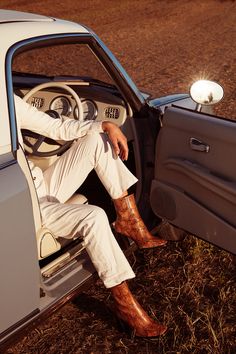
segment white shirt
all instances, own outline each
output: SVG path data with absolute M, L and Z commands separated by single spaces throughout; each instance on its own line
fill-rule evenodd
M 85 135 L 90 131 L 103 132 L 102 126 L 102 122 L 86 121 L 80 121 L 73 119 L 55 119 L 44 113 L 36 109 L 36 108 L 25 102 L 18 96 L 14 94 L 17 125 L 19 142 L 23 147 L 23 140 L 21 132 L 21 129 L 27 129 L 29 130 L 50 138 L 54 140 L 61 140 L 68 141 L 77 139 Z M 29 162 L 38 196 L 40 198 L 46 196 L 46 190 L 42 170 L 34 165 L 30 160 Z

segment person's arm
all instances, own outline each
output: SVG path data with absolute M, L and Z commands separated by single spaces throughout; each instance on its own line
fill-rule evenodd
M 87 121 L 81 122 L 77 120 L 71 119 L 66 119 L 63 121 L 60 119 L 56 119 L 51 117 L 47 114 L 36 109 L 36 108 L 25 102 L 18 96 L 14 94 L 15 101 L 15 105 L 17 120 L 20 121 L 20 129 L 27 129 L 55 140 L 61 140 L 68 141 L 76 139 L 82 136 L 86 135 L 89 130 L 95 130 L 99 132 L 103 132 L 102 126 L 102 122 L 95 122 Z
M 127 139 L 120 129 L 119 127 L 112 123 L 107 121 L 103 121 L 105 122 L 102 122 L 102 127 L 103 131 L 107 133 L 111 142 L 113 146 L 113 148 L 117 156 L 119 155 L 122 160 L 127 160 L 128 158 L 128 148 Z
M 55 140 L 61 140 L 68 141 L 76 139 L 85 135 L 90 131 L 106 132 L 108 135 L 113 146 L 115 153 L 123 160 L 127 160 L 128 156 L 128 147 L 126 138 L 118 126 L 113 123 L 106 121 L 101 122 L 87 121 L 80 122 L 80 121 L 73 119 L 67 119 L 63 121 L 60 119 L 56 119 L 51 117 L 47 114 L 36 109 L 36 108 L 25 102 L 18 96 L 14 94 L 17 119 L 20 123 L 20 129 L 27 129 Z

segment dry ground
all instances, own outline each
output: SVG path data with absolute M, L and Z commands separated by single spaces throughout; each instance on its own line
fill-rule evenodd
M 42 325 L 31 332 L 16 345 L 8 350 L 7 354 L 30 353 L 34 354 L 83 353 L 205 353 L 221 354 L 236 352 L 236 289 L 235 266 L 232 262 L 230 254 L 208 244 L 190 235 L 182 242 L 169 244 L 166 248 L 156 251 L 137 252 L 134 267 L 138 278 L 130 284 L 137 297 L 151 313 L 167 323 L 169 330 L 166 336 L 155 341 L 130 338 L 127 334 L 119 332 L 115 322 L 111 317 L 104 304 L 108 298 L 108 294 L 99 281 L 86 293 L 79 296 L 75 302 L 67 304 L 63 309 Z M 167 1 L 147 0 L 134 1 L 130 0 L 93 0 L 83 1 L 61 0 L 56 1 L 0 0 L 0 7 L 39 13 L 81 22 L 92 28 L 103 40 L 118 58 L 139 87 L 150 91 L 158 96 L 176 92 L 186 92 L 193 81 L 198 78 L 203 77 L 216 80 L 225 87 L 225 100 L 217 106 L 217 114 L 236 119 L 235 100 L 236 92 L 235 88 L 236 76 L 235 54 L 236 32 L 236 5 L 235 1 L 205 0 L 171 0 Z

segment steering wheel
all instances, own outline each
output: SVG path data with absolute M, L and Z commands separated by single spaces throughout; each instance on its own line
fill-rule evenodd
M 22 132 L 25 148 L 28 154 L 40 157 L 47 157 L 57 155 L 62 153 L 69 148 L 73 141 L 59 142 L 36 133 L 29 130 L 24 129 Z M 50 83 L 52 82 L 48 82 L 36 86 L 27 93 L 23 98 L 26 103 L 32 95 L 43 89 L 50 87 L 54 87 L 62 89 L 72 95 L 76 103 L 78 110 L 78 120 L 83 120 L 83 107 L 80 99 L 76 92 L 72 88 L 65 84 L 60 82 Z M 49 151 L 38 151 L 42 143 L 46 143 L 49 147 Z M 53 115 L 53 116 L 56 119 L 61 117 L 58 115 L 57 116 Z M 56 146 L 58 147 L 52 149 L 50 146 Z

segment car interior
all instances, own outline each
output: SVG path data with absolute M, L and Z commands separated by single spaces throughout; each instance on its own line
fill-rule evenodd
M 127 137 L 130 151 L 127 165 L 130 170 L 137 175 L 137 163 L 135 159 L 135 150 L 137 149 L 134 130 L 132 126 L 132 110 L 121 94 L 112 80 L 89 47 L 84 44 L 73 44 L 73 53 L 77 50 L 77 54 L 71 55 L 70 45 L 62 45 L 37 48 L 23 52 L 14 57 L 12 64 L 12 76 L 14 93 L 33 106 L 40 110 L 45 112 L 55 119 L 68 119 L 102 121 L 109 120 L 121 127 Z M 42 226 L 41 216 L 37 196 L 28 162 L 30 160 L 44 171 L 69 148 L 74 141 L 56 141 L 27 130 L 22 131 L 24 143 L 17 152 L 17 160 L 27 179 L 32 200 L 39 260 L 44 287 L 54 296 L 57 292 L 57 281 L 66 272 L 74 272 L 74 268 L 79 268 L 81 283 L 94 272 L 94 268 L 89 262 L 86 252 L 82 247 L 80 239 L 69 240 L 55 237 L 52 232 Z M 115 215 L 111 200 L 95 173 L 92 171 L 85 182 L 73 196 L 66 203 L 80 204 L 89 203 L 101 206 L 107 212 L 110 222 L 114 221 Z M 132 242 L 125 240 L 118 240 L 124 250 L 131 248 Z

